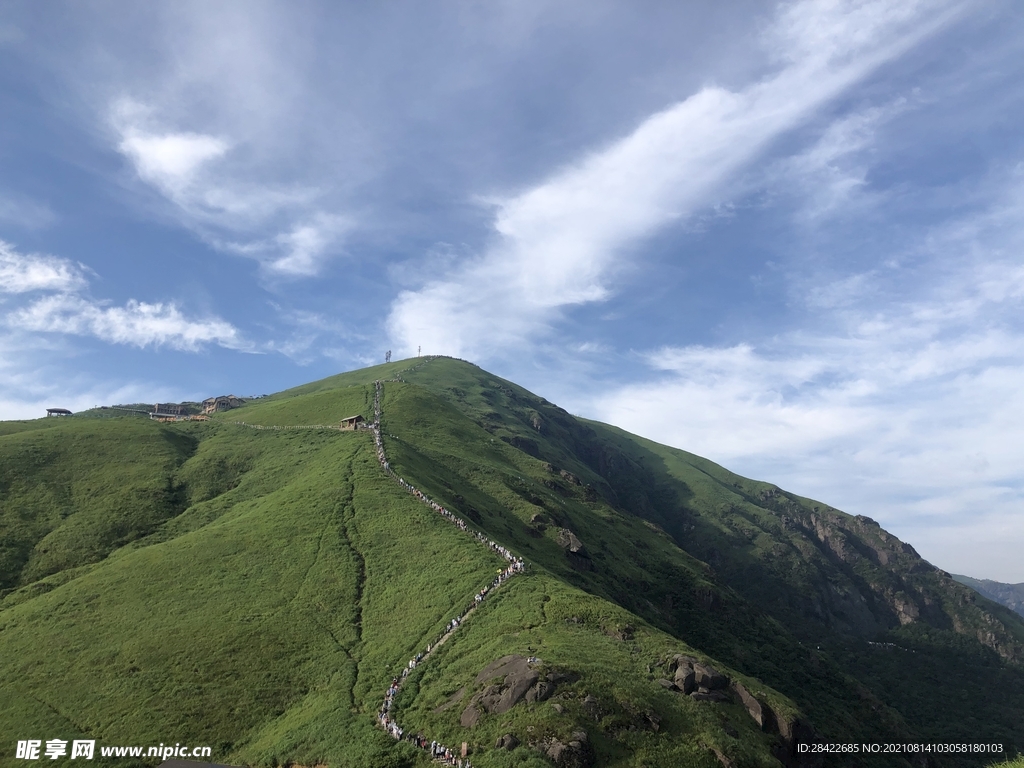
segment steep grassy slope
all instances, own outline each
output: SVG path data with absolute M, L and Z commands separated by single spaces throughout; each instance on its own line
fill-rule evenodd
M 124 419 L 101 421 L 43 419 L 39 429 L 29 430 L 30 423 L 20 423 L 0 440 L 0 530 L 0 595 L 51 574 L 100 560 L 114 549 L 144 535 L 183 510 L 186 500 L 173 474 L 195 449 L 195 440 L 188 434 L 153 431 L 148 424 Z
M 0 451 L 6 451 L 2 541 L 25 540 L 31 554 L 12 567 L 0 619 L 0 764 L 17 764 L 10 753 L 17 738 L 96 738 L 101 745 L 180 743 L 211 745 L 217 761 L 245 764 L 425 765 L 423 753 L 389 740 L 373 724 L 387 680 L 491 579 L 502 561 L 416 501 L 379 471 L 369 434 L 318 430 L 252 429 L 232 422 L 269 426 L 323 423 L 366 410 L 372 398 L 362 380 L 268 399 L 204 423 L 156 424 L 143 419 L 78 417 L 27 424 L 0 437 Z M 774 765 L 778 738 L 759 730 L 739 703 L 698 704 L 657 684 L 672 654 L 706 655 L 608 601 L 588 594 L 557 577 L 572 575 L 557 544 L 523 531 L 521 494 L 504 487 L 466 512 L 501 541 L 545 551 L 554 571 L 537 562 L 529 575 L 495 595 L 410 683 L 400 703 L 411 725 L 471 746 L 477 766 L 545 765 L 538 749 L 494 750 L 498 731 L 567 741 L 582 728 L 592 733 L 598 765 L 686 764 L 718 765 L 715 751 L 741 765 Z M 435 700 L 479 667 L 506 653 L 536 653 L 567 675 L 549 703 L 514 706 L 469 728 L 433 712 Z M 422 407 L 441 406 L 428 423 L 437 428 L 425 446 L 388 438 L 409 473 L 451 489 L 455 509 L 464 479 L 428 458 L 443 431 L 486 451 L 491 436 L 422 390 L 391 383 L 386 390 L 388 429 L 415 428 Z M 641 522 L 623 519 L 632 536 L 654 535 L 668 567 L 699 589 L 702 566 Z M 798 715 L 794 703 L 753 679 L 745 682 L 786 723 Z M 522 453 L 500 443 L 484 464 L 504 478 Z M 94 537 L 96 546 L 76 549 L 68 530 Z M 56 540 L 65 541 L 66 558 L 45 560 Z
M 1006 609 L 982 599 L 924 561 L 910 548 L 866 518 L 855 518 L 824 505 L 736 475 L 692 454 L 658 445 L 608 426 L 577 420 L 540 398 L 469 364 L 439 359 L 406 377 L 447 401 L 495 441 L 517 449 L 522 487 L 508 477 L 489 483 L 496 495 L 503 485 L 526 504 L 518 519 L 547 514 L 554 527 L 569 527 L 592 554 L 588 563 L 575 556 L 567 580 L 610 598 L 741 670 L 757 676 L 801 702 L 830 737 L 923 737 L 1000 740 L 1024 748 L 1024 675 L 1021 668 L 1024 624 Z M 686 569 L 668 578 L 660 548 L 665 542 L 692 556 Z M 613 520 L 617 533 L 651 524 L 669 536 L 643 535 L 639 546 L 627 535 L 609 536 L 601 528 L 601 520 Z M 441 443 L 433 441 L 432 466 L 453 465 Z M 470 461 L 480 447 L 462 446 L 462 461 Z M 905 658 L 895 657 L 885 642 L 907 649 Z M 409 442 L 421 444 L 428 427 Z M 682 594 L 670 590 L 674 584 L 685 584 Z
M 223 758 L 272 763 L 277 755 L 309 760 L 338 755 L 334 764 L 391 764 L 402 757 L 361 713 L 371 710 L 389 675 L 387 666 L 410 655 L 488 575 L 498 560 L 449 530 L 379 475 L 365 434 L 260 432 L 233 427 L 198 427 L 184 430 L 206 434 L 193 464 L 183 464 L 179 477 L 198 500 L 155 536 L 122 549 L 65 584 L 0 611 L 0 685 L 6 694 L 0 708 L 5 745 L 19 734 L 60 737 L 88 734 L 110 744 L 154 744 L 170 740 L 213 745 Z M 141 423 L 158 435 L 178 436 L 177 429 Z M 402 534 L 413 525 L 418 546 L 402 546 Z M 443 578 L 435 578 L 439 553 L 444 552 Z M 228 475 L 221 489 L 212 482 Z
M 16 739 L 88 736 L 106 744 L 209 743 L 217 761 L 241 764 L 424 765 L 424 753 L 383 736 L 373 718 L 389 680 L 502 566 L 501 560 L 403 491 L 379 469 L 369 432 L 293 429 L 372 412 L 374 379 L 402 378 L 385 386 L 383 431 L 391 464 L 403 477 L 530 562 L 529 572 L 499 589 L 412 675 L 396 701 L 401 723 L 451 744 L 468 743 L 475 766 L 546 766 L 545 744 L 569 744 L 583 730 L 586 745 L 559 757 L 609 766 L 717 765 L 768 766 L 794 757 L 777 731 L 795 732 L 808 716 L 823 737 L 836 742 L 923 741 L 1002 742 L 1009 751 L 1024 749 L 1024 622 L 933 568 L 873 522 L 741 477 L 698 457 L 584 420 L 468 363 L 444 358 L 405 361 L 340 375 L 254 402 L 204 423 L 158 424 L 132 417 L 88 416 L 0 424 L 0 740 L 0 764 L 15 764 L 9 751 Z M 734 692 L 723 702 L 699 701 L 665 688 L 679 654 L 712 664 L 769 705 L 777 721 L 758 728 Z M 467 713 L 492 684 L 479 676 L 493 661 L 509 655 L 533 656 L 552 689 L 508 709 Z M 982 765 L 990 756 L 933 759 L 933 765 Z

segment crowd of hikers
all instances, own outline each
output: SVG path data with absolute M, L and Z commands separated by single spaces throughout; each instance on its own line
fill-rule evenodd
M 513 576 L 525 572 L 525 562 L 505 547 L 489 539 L 480 531 L 471 531 L 466 522 L 440 504 L 434 501 L 394 472 L 386 456 L 381 431 L 381 398 L 385 381 L 403 382 L 398 375 L 391 379 L 375 381 L 374 414 L 370 428 L 373 433 L 377 458 L 383 470 L 413 496 L 461 530 L 472 533 L 476 540 L 506 560 L 509 565 L 500 570 L 492 582 L 475 594 L 473 603 L 448 622 L 440 636 L 427 645 L 425 652 L 419 653 L 408 662 L 399 676 L 394 677 L 385 694 L 384 701 L 377 715 L 380 724 L 395 740 L 403 740 L 429 752 L 432 758 L 440 763 L 458 768 L 473 768 L 469 760 L 437 741 L 427 741 L 423 735 L 406 734 L 393 717 L 391 711 L 396 697 L 408 675 L 435 649 L 457 630 L 468 613 L 485 599 L 490 592 Z M 338 429 L 339 427 L 322 425 L 308 426 L 266 426 L 234 422 L 240 425 L 257 429 Z M 435 358 L 428 357 L 405 371 L 411 371 Z
M 404 740 L 430 752 L 432 758 L 444 764 L 461 768 L 472 768 L 470 761 L 436 740 L 428 742 L 422 735 L 407 735 L 391 714 L 394 701 L 408 675 L 435 649 L 457 630 L 468 612 L 484 600 L 491 591 L 513 576 L 526 570 L 524 561 L 505 547 L 489 539 L 479 531 L 471 532 L 477 540 L 505 559 L 509 564 L 498 573 L 494 580 L 474 595 L 474 602 L 447 623 L 440 636 L 426 646 L 426 650 L 410 659 L 399 676 L 393 678 L 387 690 L 378 715 L 379 724 L 396 740 Z M 381 429 L 383 381 L 378 379 L 375 383 L 374 418 L 370 427 L 373 432 L 377 458 L 383 470 L 394 479 L 409 493 L 461 530 L 470 531 L 466 522 L 443 506 L 430 498 L 394 472 L 386 456 Z

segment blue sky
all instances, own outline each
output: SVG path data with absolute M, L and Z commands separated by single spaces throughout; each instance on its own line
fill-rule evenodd
M 734 470 L 877 520 L 945 569 L 1014 583 L 1024 576 L 1024 130 L 1024 17 L 1010 0 L 805 0 L 780 4 L 554 2 L 350 3 L 33 3 L 14 0 L 0 12 L 0 418 L 35 418 L 46 408 L 270 392 L 421 349 L 470 359 L 576 412 L 712 458 Z

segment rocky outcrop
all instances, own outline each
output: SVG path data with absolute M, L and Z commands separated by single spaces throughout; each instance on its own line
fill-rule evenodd
M 718 672 L 715 668 L 705 664 L 697 663 L 693 665 L 697 687 L 711 691 L 722 690 L 728 687 L 730 678 Z
M 767 705 L 756 698 L 742 683 L 734 682 L 732 688 L 752 719 L 755 721 L 762 730 L 770 730 L 775 724 L 775 720 L 773 712 Z
M 705 702 L 723 702 L 730 701 L 731 697 L 728 691 L 730 678 L 709 665 L 698 661 L 692 657 L 677 654 L 669 662 L 667 666 L 669 673 L 673 675 L 673 679 L 662 678 L 657 681 L 659 685 L 669 690 L 689 695 L 694 701 Z
M 572 566 L 578 570 L 593 570 L 593 564 L 587 551 L 584 545 L 576 535 L 570 530 L 566 528 L 560 529 L 556 538 L 557 544 L 565 550 L 567 558 Z
M 477 724 L 483 714 L 503 714 L 521 702 L 534 703 L 547 700 L 555 691 L 558 683 L 570 678 L 563 673 L 553 670 L 547 672 L 542 679 L 541 671 L 536 668 L 536 659 L 532 662 L 525 657 L 518 655 L 509 655 L 492 662 L 476 677 L 475 684 L 490 683 L 471 698 L 461 715 L 460 722 L 463 727 L 472 728 Z M 491 682 L 500 678 L 500 682 Z
M 674 682 L 675 687 L 683 693 L 688 695 L 694 691 L 696 687 L 696 676 L 692 667 L 686 666 L 681 666 L 675 671 Z
M 763 701 L 759 699 L 739 681 L 734 681 L 711 665 L 686 655 L 678 654 L 669 658 L 663 667 L 672 678 L 662 677 L 656 681 L 659 686 L 678 694 L 688 695 L 692 701 L 704 703 L 740 702 L 748 714 L 764 732 L 777 734 L 778 742 L 772 753 L 788 768 L 813 768 L 817 763 L 815 758 L 798 752 L 797 744 L 812 743 L 818 738 L 814 729 L 807 721 L 797 717 L 781 718 Z M 724 764 L 724 756 L 715 755 Z
M 816 743 L 819 738 L 813 727 L 807 722 L 800 718 L 785 719 L 781 718 L 778 723 L 779 744 L 773 749 L 773 755 L 788 768 L 818 768 L 823 762 L 820 756 L 810 752 L 804 753 L 798 752 L 798 745 Z
M 573 532 L 565 527 L 559 530 L 556 540 L 559 546 L 571 553 L 576 554 L 580 554 L 585 553 L 585 548 L 583 544 Z
M 504 749 L 510 751 L 516 748 L 520 743 L 519 739 L 513 734 L 505 734 L 497 739 L 495 745 L 495 749 Z
M 572 733 L 568 740 L 564 741 L 553 737 L 544 740 L 538 746 L 541 752 L 560 768 L 589 768 L 595 763 L 595 754 L 586 732 L 581 730 Z
M 582 485 L 581 480 L 574 474 L 566 470 L 561 470 L 559 474 L 564 479 L 572 484 L 576 486 Z

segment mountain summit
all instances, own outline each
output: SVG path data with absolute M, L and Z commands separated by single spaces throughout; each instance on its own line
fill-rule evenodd
M 738 475 L 700 457 L 571 415 L 548 401 L 464 361 L 430 356 L 346 373 L 253 401 L 204 421 L 162 422 L 102 409 L 59 419 L 0 423 L 0 718 L 5 766 L 17 741 L 91 739 L 99 745 L 207 744 L 216 762 L 251 765 L 412 766 L 439 760 L 476 766 L 575 766 L 984 765 L 1024 749 L 1024 619 L 957 582 L 873 521 Z M 818 744 L 987 744 L 982 750 L 820 755 Z

